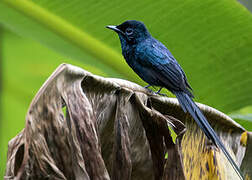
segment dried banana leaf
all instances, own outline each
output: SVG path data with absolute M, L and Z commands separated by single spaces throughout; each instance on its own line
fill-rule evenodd
M 236 174 L 221 151 L 208 141 L 189 115 L 184 113 L 175 98 L 160 97 L 133 83 L 125 80 L 99 77 L 72 65 L 61 64 L 43 85 L 33 100 L 27 113 L 25 129 L 9 142 L 8 157 L 6 168 L 5 179 L 93 179 L 112 179 L 116 180 L 141 179 L 145 180 L 154 179 L 236 179 Z M 251 178 L 252 174 L 252 135 L 226 115 L 206 105 L 198 104 L 234 159 L 241 168 L 245 177 Z M 172 139 L 169 127 L 177 134 L 176 144 Z M 164 157 L 168 152 L 168 158 Z

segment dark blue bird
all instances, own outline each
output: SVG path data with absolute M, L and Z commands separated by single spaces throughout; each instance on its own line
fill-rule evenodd
M 129 20 L 117 26 L 107 26 L 107 28 L 114 30 L 119 36 L 121 44 L 122 52 L 125 59 L 128 64 L 134 71 L 137 74 L 146 82 L 151 86 L 157 86 L 161 87 L 158 94 L 163 87 L 175 94 L 184 112 L 189 112 L 199 126 L 205 134 L 215 145 L 221 149 L 241 179 L 243 179 L 240 171 L 238 167 L 213 129 L 203 114 L 195 103 L 192 99 L 193 98 L 192 89 L 188 82 L 185 74 L 181 67 L 168 49 L 160 42 L 151 36 L 144 24 L 141 22 L 133 20 Z

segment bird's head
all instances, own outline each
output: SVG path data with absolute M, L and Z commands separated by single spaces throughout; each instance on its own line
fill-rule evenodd
M 142 22 L 134 20 L 128 20 L 119 25 L 115 26 L 110 25 L 106 27 L 114 31 L 118 34 L 121 41 L 122 46 L 124 43 L 133 44 L 140 42 L 150 36 L 150 34 L 145 26 Z

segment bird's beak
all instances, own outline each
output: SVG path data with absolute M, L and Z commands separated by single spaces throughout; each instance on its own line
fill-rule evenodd
M 113 25 L 109 25 L 107 26 L 105 27 L 109 29 L 110 29 L 118 33 L 120 33 L 124 34 L 121 30 L 117 28 L 118 27 Z

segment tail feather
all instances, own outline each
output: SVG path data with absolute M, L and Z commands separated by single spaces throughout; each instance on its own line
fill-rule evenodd
M 209 139 L 218 147 L 222 150 L 224 154 L 227 158 L 230 163 L 235 170 L 238 175 L 239 175 L 240 179 L 243 179 L 242 173 L 234 161 L 231 156 L 226 149 L 224 145 L 219 138 L 207 120 L 201 111 L 192 99 L 185 93 L 181 91 L 175 91 L 177 92 L 173 92 L 176 96 L 184 112 L 186 112 L 190 113 L 190 114 L 208 138 Z

